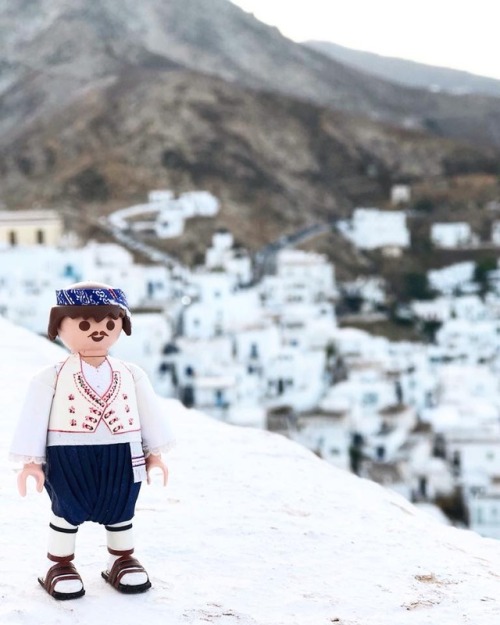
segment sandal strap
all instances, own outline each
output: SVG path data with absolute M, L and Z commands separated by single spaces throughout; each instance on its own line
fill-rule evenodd
M 108 551 L 111 555 L 118 556 L 129 556 L 133 554 L 134 552 L 134 548 L 132 548 L 128 550 L 118 550 L 108 547 Z
M 75 554 L 73 554 L 66 556 L 56 556 L 50 553 L 47 553 L 47 558 L 52 561 L 58 563 L 68 563 L 75 559 Z
M 128 555 L 123 555 L 114 562 L 110 570 L 108 580 L 110 584 L 116 588 L 118 587 L 122 579 L 125 574 L 142 572 L 147 574 L 144 568 L 135 557 L 134 558 L 127 554 Z
M 51 596 L 54 593 L 56 584 L 61 581 L 77 580 L 81 582 L 81 578 L 73 564 L 70 562 L 56 562 L 48 571 L 43 582 L 44 587 Z

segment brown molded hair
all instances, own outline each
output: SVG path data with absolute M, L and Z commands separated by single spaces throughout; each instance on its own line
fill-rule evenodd
M 69 317 L 73 319 L 81 317 L 85 319 L 91 318 L 98 322 L 102 321 L 105 317 L 109 316 L 116 320 L 121 317 L 123 324 L 123 330 L 129 337 L 131 334 L 131 320 L 120 306 L 111 304 L 103 305 L 58 305 L 53 307 L 50 312 L 48 328 L 48 336 L 52 341 L 57 337 L 60 324 L 65 317 Z

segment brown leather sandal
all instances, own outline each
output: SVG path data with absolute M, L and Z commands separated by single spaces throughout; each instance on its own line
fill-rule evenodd
M 68 600 L 78 598 L 84 595 L 85 591 L 82 580 L 76 569 L 71 561 L 74 559 L 74 554 L 69 556 L 62 557 L 54 556 L 48 553 L 48 558 L 56 563 L 46 572 L 45 578 L 39 577 L 38 580 L 41 586 L 46 590 L 49 595 L 58 600 Z M 57 591 L 55 589 L 56 584 L 61 581 L 69 581 L 72 580 L 79 580 L 82 584 L 82 588 L 78 591 L 66 593 Z
M 133 594 L 145 592 L 152 586 L 148 576 L 146 583 L 136 585 L 122 584 L 121 580 L 125 574 L 132 573 L 143 573 L 147 574 L 144 568 L 137 559 L 132 557 L 133 549 L 132 550 L 121 552 L 122 554 L 113 564 L 110 571 L 103 571 L 101 574 L 104 579 L 120 592 L 126 594 Z M 117 554 L 117 552 L 110 550 L 110 552 Z

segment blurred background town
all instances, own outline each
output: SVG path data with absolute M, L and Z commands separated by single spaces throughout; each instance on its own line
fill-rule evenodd
M 296 43 L 227 0 L 83 1 L 43 0 L 0 5 L 0 31 L 4 48 L 0 70 L 0 315 L 44 336 L 55 290 L 81 280 L 98 280 L 124 289 L 133 312 L 133 334 L 117 343 L 113 354 L 143 366 L 160 395 L 176 398 L 220 421 L 278 432 L 309 448 L 326 461 L 391 488 L 451 523 L 469 527 L 488 537 L 500 538 L 500 81 L 458 71 L 379 57 L 324 42 Z

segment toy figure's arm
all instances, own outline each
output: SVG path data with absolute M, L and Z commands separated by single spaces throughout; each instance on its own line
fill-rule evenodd
M 39 492 L 43 489 L 44 477 L 42 464 L 45 459 L 47 431 L 56 378 L 56 372 L 55 367 L 48 367 L 35 376 L 29 386 L 10 447 L 10 459 L 16 462 L 22 462 L 24 466 L 18 477 L 18 490 L 23 497 L 26 493 L 28 477 L 33 477 L 36 482 L 36 487 Z
M 155 469 L 159 469 L 163 475 L 163 486 L 167 486 L 168 476 L 168 468 L 162 460 L 161 455 L 158 455 L 151 453 L 146 458 L 147 483 L 150 484 L 151 482 L 151 477 L 150 472 Z
M 42 465 L 33 462 L 25 464 L 17 479 L 18 490 L 21 496 L 26 496 L 27 488 L 27 481 L 29 477 L 33 477 L 36 482 L 36 489 L 38 492 L 42 492 L 45 480 L 45 478 Z

